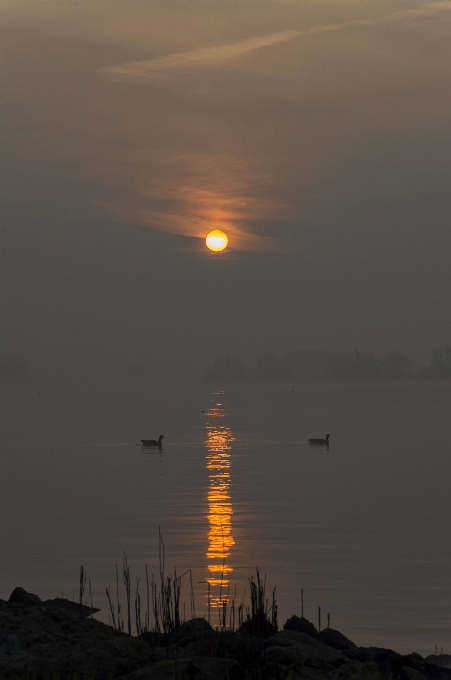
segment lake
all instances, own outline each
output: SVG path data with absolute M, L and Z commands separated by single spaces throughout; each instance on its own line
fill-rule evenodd
M 313 385 L 253 385 L 213 387 L 205 384 L 74 389 L 72 394 L 52 388 L 7 388 L 3 397 L 2 500 L 2 577 L 0 598 L 7 599 L 15 585 L 36 593 L 43 599 L 63 596 L 77 599 L 80 564 L 86 569 L 99 619 L 109 622 L 105 587 L 116 585 L 115 564 L 121 570 L 125 550 L 133 578 L 144 580 L 146 563 L 150 572 L 158 573 L 158 527 L 164 539 L 167 569 L 177 567 L 178 575 L 191 568 L 197 615 L 210 615 L 213 626 L 218 622 L 217 602 L 226 595 L 249 603 L 248 579 L 258 567 L 267 577 L 267 596 L 275 585 L 280 625 L 292 614 L 301 615 L 301 590 L 305 616 L 317 625 L 320 606 L 323 627 L 329 612 L 330 623 L 361 646 L 374 645 L 405 652 L 434 653 L 435 645 L 451 652 L 451 385 L 413 384 L 389 386 Z M 155 438 L 165 435 L 162 450 L 145 449 L 139 443 L 140 438 Z M 323 437 L 330 432 L 330 448 L 309 446 L 308 437 Z M 182 597 L 189 617 L 189 577 L 182 578 Z

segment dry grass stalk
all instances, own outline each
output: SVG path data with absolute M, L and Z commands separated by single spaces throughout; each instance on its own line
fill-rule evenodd
M 84 593 L 86 585 L 86 575 L 83 564 L 80 568 L 80 578 L 79 593 L 79 597 L 80 613 L 82 612 L 83 598 Z

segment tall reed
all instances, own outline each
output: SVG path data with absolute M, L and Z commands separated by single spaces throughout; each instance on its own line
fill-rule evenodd
M 146 611 L 142 612 L 142 602 L 140 590 L 141 579 L 137 576 L 134 594 L 134 624 L 137 635 L 148 633 L 167 634 L 179 627 L 184 622 L 180 612 L 182 579 L 189 574 L 189 590 L 191 617 L 195 619 L 195 603 L 191 568 L 178 577 L 176 567 L 171 575 L 166 573 L 164 540 L 159 530 L 159 578 L 157 582 L 153 573 L 149 579 L 148 565 L 145 566 L 146 586 Z M 112 601 L 110 585 L 105 589 L 108 601 L 113 628 L 123 632 L 126 628 L 128 633 L 132 635 L 132 577 L 126 553 L 124 551 L 122 570 L 122 580 L 125 591 L 126 605 L 126 622 L 123 615 L 120 598 L 119 577 L 118 568 L 116 563 L 116 606 Z M 153 614 L 153 626 L 150 619 L 151 609 Z
M 128 632 L 131 636 L 131 584 L 130 571 L 126 554 L 124 551 L 123 562 L 123 581 L 125 588 L 126 593 L 127 611 L 127 616 Z
M 79 599 L 80 613 L 82 613 L 83 597 L 86 585 L 86 575 L 83 564 L 80 568 L 79 589 Z
M 278 631 L 277 612 L 277 604 L 275 596 L 276 590 L 275 586 L 272 592 L 272 597 L 271 606 L 269 606 L 269 602 L 266 596 L 266 574 L 263 580 L 257 567 L 256 572 L 256 581 L 252 575 L 249 579 L 251 606 L 246 608 L 246 619 L 242 624 L 256 635 L 264 637 L 271 631 Z

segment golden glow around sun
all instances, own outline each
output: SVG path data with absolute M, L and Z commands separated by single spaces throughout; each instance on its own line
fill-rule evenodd
M 211 251 L 218 252 L 223 250 L 227 247 L 228 243 L 228 239 L 227 235 L 223 232 L 219 230 L 213 230 L 207 235 L 206 240 L 206 245 Z

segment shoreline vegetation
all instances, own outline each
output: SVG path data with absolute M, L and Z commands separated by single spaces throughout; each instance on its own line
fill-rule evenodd
M 277 616 L 276 587 L 267 598 L 266 579 L 258 571 L 249 578 L 250 604 L 238 603 L 224 589 L 219 607 L 213 612 L 208 604 L 208 617 L 196 616 L 191 569 L 178 577 L 176 569 L 168 574 L 165 570 L 163 541 L 160 535 L 160 563 L 157 578 L 146 569 L 145 592 L 142 599 L 139 578 L 133 581 L 125 552 L 120 579 L 117 564 L 115 589 L 106 588 L 111 626 L 92 618 L 98 610 L 92 604 L 91 586 L 83 566 L 80 570 L 78 603 L 62 597 L 44 601 L 20 587 L 15 588 L 8 601 L 0 600 L 0 680 L 164 680 L 451 680 L 451 656 L 438 650 L 425 658 L 414 652 L 402 655 L 390 649 L 358 646 L 339 631 L 330 627 L 330 614 L 326 614 L 327 625 L 322 627 L 319 607 L 317 627 L 304 617 L 302 601 L 300 616 L 294 614 L 279 628 Z M 182 581 L 189 593 L 189 618 L 185 618 L 186 607 L 181 598 Z
M 204 380 L 211 382 L 285 382 L 289 381 L 316 382 L 351 382 L 356 383 L 435 380 L 440 381 L 451 381 L 451 344 L 433 350 L 428 364 L 415 369 L 409 357 L 395 350 L 381 355 L 371 351 L 362 351 L 356 350 L 348 354 L 311 349 L 307 350 L 296 350 L 283 355 L 269 354 L 259 357 L 253 365 L 247 364 L 240 356 L 226 355 L 216 358 L 205 371 Z

